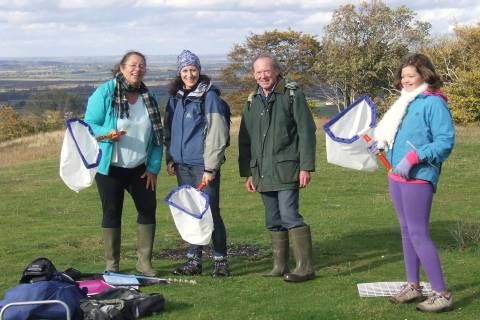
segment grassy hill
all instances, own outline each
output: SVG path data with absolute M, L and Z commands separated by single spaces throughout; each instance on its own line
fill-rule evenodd
M 374 173 L 357 172 L 326 164 L 324 134 L 318 129 L 317 170 L 309 187 L 301 192 L 301 212 L 311 226 L 317 276 L 315 280 L 300 284 L 285 283 L 281 280 L 261 277 L 271 266 L 271 255 L 268 234 L 264 227 L 264 213 L 259 195 L 247 193 L 238 175 L 235 133 L 222 171 L 221 208 L 227 228 L 233 276 L 227 279 L 211 279 L 212 262 L 205 257 L 203 276 L 195 277 L 197 284 L 178 284 L 142 288 L 147 292 L 162 292 L 166 299 L 166 312 L 150 319 L 428 319 L 476 319 L 480 311 L 480 249 L 479 245 L 480 231 L 480 170 L 477 166 L 480 144 L 480 128 L 475 126 L 457 128 L 457 139 L 454 151 L 444 166 L 439 188 L 434 200 L 431 218 L 431 234 L 439 249 L 448 286 L 454 295 L 456 310 L 446 315 L 425 315 L 418 313 L 413 305 L 390 305 L 385 298 L 359 298 L 356 283 L 383 281 L 404 281 L 404 272 L 398 223 L 387 192 L 386 172 L 381 169 Z M 86 272 L 101 272 L 104 268 L 100 228 L 101 214 L 100 204 L 95 185 L 77 195 L 64 185 L 58 175 L 59 153 L 63 133 L 39 136 L 0 145 L 0 297 L 9 288 L 16 285 L 25 266 L 35 258 L 43 256 L 50 258 L 60 270 L 73 267 Z M 170 271 L 181 263 L 178 253 L 186 247 L 176 232 L 168 207 L 162 201 L 176 180 L 162 173 L 158 181 L 158 223 L 154 264 L 162 277 L 172 277 Z M 135 216 L 133 202 L 127 197 L 124 210 L 121 271 L 133 273 L 135 265 Z

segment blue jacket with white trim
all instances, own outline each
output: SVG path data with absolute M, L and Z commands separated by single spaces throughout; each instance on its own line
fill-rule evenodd
M 179 90 L 176 95 L 169 98 L 164 119 L 165 141 L 167 148 L 167 162 L 172 161 L 178 164 L 197 166 L 203 166 L 205 170 L 214 172 L 218 171 L 225 159 L 224 154 L 228 143 L 229 133 L 229 129 L 226 118 L 226 111 L 219 97 L 219 90 L 214 86 L 208 83 L 200 82 L 196 88 L 185 97 L 183 91 Z M 201 104 L 204 103 L 203 109 Z
M 417 152 L 420 162 L 412 168 L 409 174 L 410 178 L 414 178 L 432 182 L 435 191 L 438 183 L 442 164 L 447 158 L 453 149 L 455 135 L 453 121 L 447 104 L 441 97 L 424 94 L 419 94 L 409 105 L 405 116 L 397 132 L 392 148 L 388 150 L 386 155 L 388 160 L 394 169 L 394 174 L 396 167 L 406 154 L 413 149 Z

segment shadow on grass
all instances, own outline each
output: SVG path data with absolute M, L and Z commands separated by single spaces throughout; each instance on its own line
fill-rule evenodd
M 168 300 L 166 300 L 165 303 L 165 309 L 163 313 L 168 313 L 174 311 L 172 312 L 177 312 L 180 310 L 188 309 L 194 307 L 194 305 L 190 303 L 179 302 Z
M 403 266 L 403 257 L 400 232 L 400 227 L 392 227 L 388 228 L 380 228 L 361 230 L 357 232 L 341 234 L 333 239 L 323 240 L 319 236 L 313 238 L 313 251 L 316 271 L 324 268 L 328 268 L 336 271 L 338 275 L 349 275 L 373 270 L 386 264 L 395 263 L 401 263 Z M 235 275 L 245 275 L 253 273 L 267 273 L 272 267 L 271 248 L 266 248 L 259 251 L 261 252 L 254 257 L 241 259 L 242 267 L 235 268 Z M 435 221 L 430 226 L 430 230 L 431 236 L 437 248 L 454 248 L 456 244 L 449 231 L 456 221 Z M 295 266 L 292 256 L 290 259 L 290 266 Z M 313 233 L 315 227 L 312 226 Z
M 325 268 L 331 268 L 336 269 L 339 275 L 352 274 L 371 270 L 386 264 L 398 262 L 403 264 L 403 256 L 400 231 L 400 227 L 392 227 L 388 228 L 380 228 L 364 230 L 360 230 L 356 232 L 344 234 L 335 239 L 315 242 L 314 247 L 314 253 L 316 264 L 316 269 Z M 434 221 L 430 226 L 430 234 L 437 248 L 453 248 L 456 244 L 449 231 L 456 221 Z
M 477 301 L 480 297 L 480 282 L 476 281 L 478 282 L 470 283 L 464 283 L 452 285 L 450 289 L 453 294 L 455 308 L 460 308 L 465 307 Z M 466 295 L 462 295 L 462 298 L 458 300 L 454 299 L 456 298 L 456 292 L 461 292 L 465 290 L 468 289 L 475 291 L 473 293 Z

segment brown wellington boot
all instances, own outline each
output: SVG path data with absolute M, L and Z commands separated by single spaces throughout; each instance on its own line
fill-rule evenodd
M 121 228 L 102 228 L 103 233 L 104 247 L 105 255 L 104 256 L 106 264 L 105 271 L 114 272 L 119 272 L 120 249 L 121 243 Z
M 272 231 L 270 232 L 272 244 L 273 264 L 273 269 L 268 273 L 262 275 L 268 277 L 279 277 L 283 275 L 288 272 L 289 245 L 288 231 Z
M 296 263 L 296 268 L 290 273 L 286 273 L 284 276 L 284 280 L 288 282 L 301 282 L 309 280 L 314 279 L 315 273 L 313 265 L 312 244 L 311 235 L 309 226 L 305 226 L 292 229 L 288 231 L 290 240 L 292 244 L 293 253 Z
M 153 277 L 157 275 L 157 272 L 153 268 L 151 263 L 152 257 L 153 246 L 155 233 L 156 224 L 137 224 L 137 254 L 138 260 L 136 266 L 137 271 L 144 275 Z

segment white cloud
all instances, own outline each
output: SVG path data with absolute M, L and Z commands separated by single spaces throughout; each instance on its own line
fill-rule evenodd
M 261 33 L 273 29 L 284 30 L 288 28 L 321 37 L 324 26 L 330 22 L 332 12 L 342 4 L 351 3 L 357 5 L 361 1 L 301 0 L 242 0 L 236 1 L 214 0 L 0 0 L 0 29 L 2 33 L 2 56 L 29 55 L 95 55 L 104 54 L 115 55 L 130 49 L 144 50 L 147 54 L 175 54 L 184 48 L 190 48 L 200 53 L 226 53 L 237 43 L 243 43 L 250 33 Z M 403 4 L 418 12 L 417 18 L 432 23 L 432 34 L 447 33 L 455 23 L 464 24 L 471 24 L 479 22 L 480 8 L 478 1 L 462 0 L 453 1 L 439 0 L 435 1 L 429 0 L 403 1 L 391 0 L 385 2 L 392 8 Z
M 99 8 L 112 8 L 126 6 L 133 6 L 136 1 L 134 0 L 76 0 L 59 0 L 58 7 L 68 9 L 90 8 L 94 9 Z

